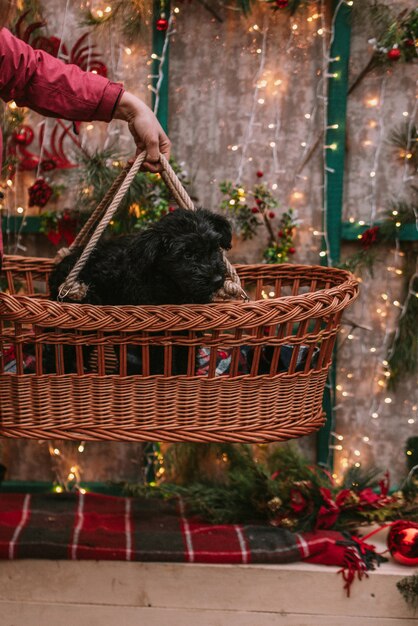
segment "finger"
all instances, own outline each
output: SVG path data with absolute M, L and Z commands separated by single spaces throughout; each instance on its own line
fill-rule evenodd
M 152 163 L 158 163 L 159 161 L 159 145 L 158 140 L 151 140 L 146 143 L 147 157 L 147 162 Z
M 168 161 L 170 159 L 171 149 L 171 143 L 169 139 L 165 133 L 160 134 L 160 151 L 163 155 Z
M 143 171 L 147 171 L 151 173 L 159 173 L 163 170 L 161 164 L 157 163 L 151 163 L 148 161 L 146 161 L 142 164 L 141 169 Z

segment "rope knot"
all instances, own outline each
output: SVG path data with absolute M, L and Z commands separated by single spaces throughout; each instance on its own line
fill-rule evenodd
M 58 295 L 58 300 L 62 301 L 66 298 L 80 302 L 85 299 L 88 291 L 88 286 L 81 282 L 76 281 L 68 283 L 70 281 L 65 281 L 60 287 Z

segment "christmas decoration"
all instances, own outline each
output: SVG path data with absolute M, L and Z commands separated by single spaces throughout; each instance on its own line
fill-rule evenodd
M 370 247 L 378 241 L 379 231 L 379 227 L 375 226 L 368 229 L 362 233 L 361 238 L 361 243 L 363 248 L 366 249 L 370 248 Z
M 239 523 L 268 522 L 272 525 L 297 531 L 328 529 L 354 532 L 362 525 L 402 518 L 418 519 L 418 487 L 408 485 L 408 489 L 390 495 L 388 473 L 381 477 L 379 470 L 362 470 L 354 466 L 348 469 L 340 484 L 336 484 L 330 474 L 322 468 L 314 466 L 290 445 L 279 446 L 271 451 L 264 445 L 253 447 L 240 444 L 173 444 L 168 449 L 164 457 L 166 481 L 150 489 L 141 485 L 127 485 L 127 492 L 167 497 L 180 494 L 191 511 L 214 523 Z
M 264 258 L 267 263 L 280 263 L 289 261 L 292 255 L 296 253 L 296 249 L 294 246 L 294 238 L 296 229 L 299 223 L 295 218 L 293 209 L 289 209 L 287 212 L 283 213 L 280 219 L 277 237 L 264 252 Z
M 121 25 L 122 33 L 127 42 L 135 41 L 144 31 L 146 24 L 146 14 L 143 3 L 138 0 L 118 0 L 103 8 L 90 9 L 84 14 L 81 25 L 85 26 L 102 27 L 112 27 L 116 22 Z
M 392 48 L 392 49 L 388 51 L 387 55 L 389 60 L 394 61 L 396 61 L 400 59 L 401 55 L 401 51 L 397 48 Z
M 74 211 L 65 210 L 62 212 L 44 212 L 41 216 L 41 223 L 40 232 L 44 233 L 50 242 L 55 246 L 64 245 L 68 247 L 74 240 L 77 233 L 81 226 L 82 221 L 79 211 Z
M 169 24 L 168 20 L 164 17 L 160 17 L 156 22 L 156 26 L 157 30 L 162 31 L 166 31 L 168 28 Z
M 13 132 L 12 137 L 15 142 L 20 145 L 24 145 L 25 146 L 31 144 L 34 138 L 34 131 L 30 126 L 26 125 L 22 125 L 17 129 Z
M 403 565 L 413 566 L 418 567 L 418 524 L 410 521 L 403 520 L 399 520 L 391 526 L 388 537 L 388 547 L 393 558 L 399 563 Z
M 290 256 L 296 252 L 293 240 L 299 222 L 295 218 L 294 212 L 291 208 L 281 216 L 277 236 L 272 222 L 277 218 L 274 209 L 278 208 L 278 203 L 265 184 L 257 184 L 251 189 L 247 189 L 230 181 L 226 181 L 220 184 L 220 190 L 226 197 L 221 203 L 221 208 L 232 220 L 236 231 L 244 240 L 251 239 L 255 236 L 260 226 L 264 225 L 268 235 L 269 242 L 262 256 L 266 263 L 279 263 L 288 261 Z M 261 178 L 264 174 L 260 170 L 256 172 L 257 178 Z
M 29 207 L 36 206 L 41 208 L 45 206 L 48 202 L 53 193 L 53 190 L 47 182 L 44 179 L 40 178 L 35 181 L 35 183 L 28 189 L 29 197 Z
M 171 195 L 159 174 L 153 174 L 146 172 L 139 172 L 131 185 L 110 225 L 112 231 L 116 234 L 130 232 L 143 227 L 157 220 L 163 215 L 170 211 L 172 203 Z M 83 216 L 89 215 L 103 197 L 114 180 L 120 172 L 123 162 L 119 155 L 111 150 L 103 150 L 90 155 L 81 153 L 79 157 L 78 179 L 76 184 L 79 191 L 77 204 L 80 208 Z M 184 184 L 188 184 L 186 172 L 172 160 L 171 165 Z
M 410 63 L 417 59 L 416 43 L 418 39 L 418 8 L 410 11 L 403 11 L 398 15 L 394 13 L 391 7 L 379 2 L 376 2 L 363 8 L 358 2 L 358 10 L 366 10 L 371 23 L 378 31 L 375 37 L 371 38 L 369 42 L 373 50 L 372 55 L 367 64 L 354 80 L 349 89 L 349 93 L 353 92 L 366 76 L 377 68 L 384 68 L 398 62 Z
M 40 29 L 46 27 L 46 22 L 42 20 L 36 20 L 26 25 L 25 22 L 30 15 L 30 11 L 25 11 L 19 18 L 15 26 L 15 35 L 32 46 L 34 48 L 43 50 L 56 57 L 61 53 L 62 58 L 69 63 L 77 65 L 82 69 L 86 71 L 91 71 L 107 77 L 107 68 L 103 61 L 99 60 L 101 55 L 97 52 L 97 45 L 89 43 L 89 33 L 87 32 L 78 38 L 70 51 L 66 45 L 60 38 L 53 36 L 48 37 L 41 35 L 32 36 Z

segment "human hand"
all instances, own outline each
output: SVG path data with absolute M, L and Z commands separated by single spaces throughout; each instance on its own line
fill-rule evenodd
M 161 152 L 168 160 L 170 156 L 171 143 L 151 109 L 141 100 L 129 92 L 124 92 L 120 100 L 115 112 L 114 118 L 128 121 L 129 129 L 135 141 L 137 148 L 137 154 L 145 150 L 148 153 L 141 169 L 154 173 L 160 172 L 162 168 L 158 158 Z

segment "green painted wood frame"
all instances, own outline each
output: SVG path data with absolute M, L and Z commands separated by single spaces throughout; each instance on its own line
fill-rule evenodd
M 334 29 L 334 35 L 330 50 L 330 59 L 328 72 L 327 128 L 325 134 L 324 201 L 323 229 L 327 234 L 327 241 L 323 240 L 322 248 L 328 255 L 320 258 L 323 264 L 335 265 L 339 261 L 341 248 L 343 192 L 345 156 L 346 119 L 351 30 L 351 6 L 339 0 L 333 0 L 332 10 Z M 334 428 L 335 419 L 337 362 L 335 351 L 324 395 L 323 406 L 326 416 L 326 423 L 317 436 L 317 463 L 332 468 L 333 458 L 330 442 Z
M 156 24 L 163 10 L 167 20 L 170 15 L 170 0 L 154 0 L 153 9 L 152 49 L 153 60 L 152 69 L 152 85 L 155 90 L 157 86 L 159 70 L 162 72 L 162 79 L 159 90 L 159 101 L 156 113 L 161 125 L 166 132 L 168 132 L 169 94 L 169 44 L 166 48 L 166 52 L 160 68 L 160 60 L 167 34 L 167 31 L 161 31 L 157 29 Z M 154 109 L 156 97 L 156 92 L 152 91 L 152 108 Z

